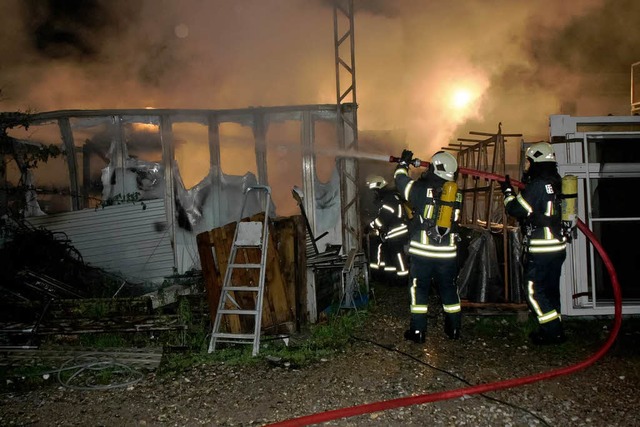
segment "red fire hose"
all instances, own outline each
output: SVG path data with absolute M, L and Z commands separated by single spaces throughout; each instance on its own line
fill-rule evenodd
M 578 220 L 577 227 L 588 239 L 600 255 L 609 273 L 613 288 L 615 313 L 613 326 L 607 340 L 597 352 L 585 360 L 569 366 L 528 376 L 440 392 L 400 398 L 376 402 L 323 412 L 286 420 L 269 425 L 272 426 L 305 426 L 337 419 L 381 411 L 390 409 L 450 399 L 467 395 L 478 394 L 501 389 L 511 388 L 572 373 L 588 367 L 604 356 L 614 342 L 619 332 L 622 321 L 622 301 L 620 288 L 616 272 L 611 261 L 596 237 L 582 221 Z M 459 173 L 496 181 L 505 181 L 505 176 L 464 168 L 459 168 Z M 416 165 L 426 167 L 429 163 L 417 160 Z M 523 184 L 517 181 L 511 180 L 513 185 L 522 188 Z M 390 162 L 398 162 L 397 158 L 391 157 Z

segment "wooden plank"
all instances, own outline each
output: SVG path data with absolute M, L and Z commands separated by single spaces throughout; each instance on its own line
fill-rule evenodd
M 0 366 L 30 366 L 43 365 L 56 366 L 62 363 L 76 358 L 86 360 L 90 357 L 92 361 L 116 361 L 134 367 L 154 370 L 160 365 L 163 353 L 162 348 L 103 348 L 99 349 L 85 348 L 79 348 L 75 349 L 68 348 L 64 349 L 0 349 Z
M 94 333 L 129 332 L 161 331 L 176 330 L 184 330 L 186 327 L 177 315 L 137 315 L 139 316 L 99 318 L 101 319 L 82 318 L 62 319 L 44 319 L 37 329 L 36 335 L 70 335 Z
M 216 266 L 213 254 L 214 246 L 214 240 L 212 231 L 199 233 L 196 237 L 198 249 L 204 280 L 206 293 L 206 297 L 210 310 L 209 309 L 211 323 L 213 324 L 219 303 L 222 283 L 220 272 Z
M 270 229 L 265 272 L 265 295 L 262 314 L 262 330 L 285 329 L 288 333 L 295 327 L 296 317 L 296 284 L 301 276 L 295 261 L 299 258 L 299 250 L 295 247 L 304 237 L 300 238 L 298 231 L 299 219 L 286 226 L 276 226 L 277 221 L 270 222 Z M 198 248 L 204 273 L 211 319 L 214 321 L 220 297 L 222 283 L 228 264 L 236 223 L 232 223 L 198 235 Z M 235 286 L 257 285 L 259 278 L 259 269 L 249 269 L 235 268 L 230 282 Z M 246 333 L 253 329 L 253 320 L 245 316 L 225 315 L 226 330 L 235 333 Z M 261 250 L 252 248 L 242 248 L 237 251 L 236 263 L 252 263 L 259 264 L 261 260 Z M 255 308 L 255 293 L 247 292 L 236 292 L 232 295 L 242 308 Z M 264 212 L 242 220 L 264 221 Z M 285 260 L 280 259 L 283 247 L 287 248 L 284 255 Z M 280 230 L 289 230 L 281 235 Z M 290 269 L 282 268 L 286 264 Z
M 298 317 L 301 312 L 299 301 L 305 300 L 298 297 L 302 294 L 306 299 L 306 277 L 305 270 L 306 254 L 304 249 L 306 242 L 304 217 L 298 215 L 274 221 L 274 235 L 276 240 L 275 244 L 279 258 L 284 290 L 284 294 L 276 293 L 269 298 L 275 300 L 274 305 L 278 306 L 284 312 L 288 312 L 291 324 L 287 325 L 289 332 L 293 332 L 300 326 Z
M 60 318 L 58 319 L 85 317 L 100 318 L 104 318 L 135 315 L 152 315 L 152 300 L 148 297 L 126 297 L 124 298 L 98 298 L 76 299 L 68 299 L 52 301 L 50 306 L 46 314 L 45 318 Z
M 235 222 L 213 230 L 212 231 L 213 235 L 214 247 L 215 252 L 221 279 L 223 281 L 225 276 L 229 260 L 233 237 L 235 232 L 236 224 Z M 229 332 L 240 332 L 241 330 L 240 317 L 236 315 L 225 315 L 223 319 Z M 221 283 L 219 293 L 221 292 L 222 282 Z M 228 308 L 228 304 L 224 307 Z
M 285 289 L 285 279 L 281 270 L 279 256 L 275 242 L 274 235 L 275 230 L 271 231 L 269 237 L 269 242 L 267 252 L 265 282 L 267 285 L 265 291 L 265 297 L 263 313 L 263 324 L 266 327 L 276 328 L 275 333 L 280 332 L 276 329 L 281 325 L 290 320 L 289 309 L 289 305 Z
M 41 301 L 0 303 L 0 321 L 23 321 L 32 320 L 43 315 L 46 319 L 57 318 L 63 319 L 81 317 L 112 317 L 132 315 L 152 315 L 152 300 L 147 297 L 129 297 L 127 298 L 94 298 L 72 299 L 63 299 L 46 302 Z

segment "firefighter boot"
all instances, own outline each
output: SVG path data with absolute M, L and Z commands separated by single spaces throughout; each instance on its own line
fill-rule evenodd
M 455 340 L 460 339 L 460 323 L 459 319 L 454 319 L 453 316 L 455 315 L 445 315 L 444 324 L 444 330 L 446 334 L 450 339 Z
M 562 327 L 561 320 L 555 320 L 546 324 L 540 325 L 539 329 L 529 334 L 529 338 L 534 345 L 555 345 L 564 343 L 567 339 Z
M 426 335 L 425 331 L 416 330 L 412 329 L 409 329 L 405 331 L 404 336 L 405 340 L 413 341 L 413 342 L 421 344 L 426 342 Z

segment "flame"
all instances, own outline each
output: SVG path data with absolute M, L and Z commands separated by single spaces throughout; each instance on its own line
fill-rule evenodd
M 452 107 L 458 109 L 463 109 L 468 106 L 473 99 L 471 92 L 465 88 L 457 88 L 452 95 L 451 104 Z
M 488 86 L 488 79 L 483 75 L 478 73 L 476 74 L 468 73 L 463 77 L 444 83 L 442 88 L 443 94 L 443 106 L 447 113 L 456 123 L 460 123 L 470 118 L 479 116 L 482 97 Z
M 407 146 L 415 148 L 414 152 L 432 151 L 448 144 L 454 137 L 458 126 L 470 119 L 482 119 L 483 97 L 490 85 L 489 76 L 483 71 L 471 65 L 446 59 L 439 63 L 431 69 L 425 70 L 424 77 L 412 87 L 411 104 L 416 114 L 407 118 Z M 429 142 L 425 145 L 425 135 L 429 135 Z

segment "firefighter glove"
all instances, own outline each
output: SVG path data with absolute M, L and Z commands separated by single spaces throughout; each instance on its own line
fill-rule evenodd
M 504 181 L 499 182 L 502 191 L 505 197 L 512 195 L 513 195 L 513 188 L 510 180 L 510 176 L 507 174 Z
M 407 167 L 408 165 L 412 163 L 413 155 L 412 151 L 404 149 L 402 153 L 399 161 L 399 165 Z

